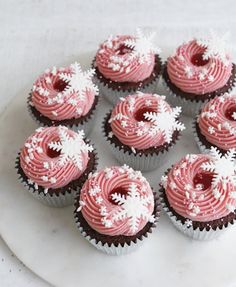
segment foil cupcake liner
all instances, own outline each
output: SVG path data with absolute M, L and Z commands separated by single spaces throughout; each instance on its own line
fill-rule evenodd
M 182 113 L 187 116 L 191 117 L 195 117 L 197 112 L 201 107 L 204 103 L 205 102 L 200 101 L 188 100 L 179 96 L 176 95 L 168 86 L 165 80 L 162 77 L 162 82 L 163 86 L 167 92 L 166 97 L 167 102 L 171 104 L 173 106 L 181 106 L 182 108 Z
M 144 239 L 147 238 L 152 233 L 154 228 L 156 228 L 156 225 L 159 220 L 161 207 L 160 204 L 159 198 L 156 193 L 155 191 L 154 193 L 154 198 L 156 210 L 154 216 L 155 214 L 155 221 L 147 232 L 141 236 L 128 244 L 129 243 L 126 243 L 122 245 L 120 244 L 116 245 L 112 243 L 113 244 L 103 243 L 93 238 L 84 231 L 83 227 L 80 222 L 76 214 L 75 212 L 75 215 L 76 225 L 84 238 L 97 249 L 100 251 L 105 253 L 109 255 L 124 255 L 132 252 L 139 248 L 144 242 Z
M 86 136 L 88 136 L 92 130 L 95 124 L 96 118 L 98 111 L 97 107 L 99 103 L 99 99 L 98 102 L 92 111 L 89 117 L 84 120 L 83 123 L 77 124 L 63 125 L 77 132 L 79 130 L 83 130 Z M 34 115 L 32 111 L 29 102 L 29 98 L 27 102 L 27 107 L 29 114 L 33 120 L 39 126 L 45 127 L 49 127 L 49 125 L 47 125 L 42 122 Z M 53 124 L 52 125 L 53 127 Z
M 217 227 L 215 230 L 211 228 L 212 229 L 207 230 L 207 229 L 200 230 L 199 228 L 194 229 L 193 226 L 186 226 L 188 225 L 182 223 L 181 220 L 176 217 L 170 210 L 166 204 L 165 200 L 163 197 L 163 192 L 161 192 L 160 195 L 160 199 L 162 207 L 162 208 L 166 213 L 175 227 L 181 232 L 187 236 L 193 239 L 201 241 L 208 241 L 217 238 L 225 232 L 225 230 L 232 226 L 235 223 L 235 219 L 232 224 L 232 222 L 228 222 L 227 226 L 223 225 L 222 227 Z
M 74 203 L 75 197 L 78 193 L 82 187 L 86 179 L 81 182 L 77 187 L 76 189 L 71 189 L 70 191 L 64 190 L 63 193 L 53 194 L 41 192 L 29 185 L 24 179 L 19 171 L 20 159 L 20 153 L 18 153 L 15 164 L 15 169 L 16 167 L 19 182 L 28 190 L 31 195 L 42 203 L 48 206 L 53 207 L 63 207 L 71 205 Z M 90 172 L 94 172 L 96 170 L 98 162 L 98 158 L 96 153 L 95 151 L 95 156 L 94 160 L 95 160 L 93 168 Z
M 158 82 L 159 84 L 160 75 L 158 75 L 155 80 L 152 81 L 152 82 L 137 89 L 132 89 L 128 91 L 117 90 L 110 88 L 105 84 L 102 82 L 97 78 L 94 79 L 96 79 L 95 81 L 96 85 L 98 85 L 100 93 L 105 99 L 113 105 L 115 105 L 120 99 L 120 97 L 125 97 L 138 91 L 140 92 L 147 93 L 155 93 L 157 90 Z

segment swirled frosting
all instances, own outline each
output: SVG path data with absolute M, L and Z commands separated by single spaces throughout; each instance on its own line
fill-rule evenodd
M 86 144 L 83 140 L 83 132 L 77 133 L 62 126 L 57 127 L 39 128 L 28 138 L 23 147 L 20 154 L 20 166 L 31 183 L 38 184 L 46 189 L 50 188 L 54 189 L 65 186 L 70 182 L 80 177 L 85 170 L 89 159 L 88 151 L 92 151 L 92 147 Z
M 94 72 L 92 69 L 82 73 L 81 66 L 77 63 L 75 63 L 66 68 L 57 68 L 47 69 L 35 82 L 33 86 L 31 101 L 33 106 L 43 115 L 52 120 L 61 120 L 79 118 L 86 115 L 90 110 L 94 102 L 94 98 L 98 93 L 97 87 L 93 84 L 92 79 Z
M 236 95 L 225 94 L 224 96 L 217 97 L 208 102 L 204 105 L 198 118 L 198 125 L 200 129 L 201 134 L 204 135 L 208 142 L 224 150 L 227 150 L 231 148 L 236 148 Z
M 204 54 L 207 48 L 199 44 L 197 40 L 193 40 L 178 47 L 174 55 L 168 58 L 167 65 L 167 69 L 168 75 L 172 83 L 177 87 L 183 91 L 188 93 L 192 93 L 198 95 L 210 93 L 218 89 L 223 87 L 228 81 L 231 75 L 232 67 L 232 63 L 229 55 L 225 55 L 227 62 L 222 60 L 219 56 L 209 56 L 206 61 L 204 58 Z
M 128 96 L 117 104 L 113 110 L 109 121 L 111 125 L 112 133 L 124 144 L 135 149 L 146 149 L 152 147 L 157 147 L 162 145 L 167 142 L 169 143 L 175 130 L 183 130 L 184 128 L 183 124 L 179 123 L 176 119 L 182 108 L 171 108 L 165 100 L 165 97 L 154 94 L 147 94 L 139 93 L 137 94 Z
M 125 35 L 120 36 L 111 37 L 103 43 L 100 46 L 96 55 L 96 65 L 98 69 L 102 74 L 106 78 L 116 82 L 137 82 L 142 81 L 146 79 L 150 76 L 153 71 L 155 63 L 155 51 L 157 50 L 152 47 L 151 42 L 145 42 L 145 46 L 142 42 L 147 39 L 139 35 L 137 37 Z
M 170 205 L 179 215 L 191 220 L 205 222 L 220 219 L 236 209 L 236 169 L 234 165 L 234 159 L 233 152 L 225 157 L 220 155 L 215 148 L 211 150 L 211 155 L 188 155 L 172 167 L 167 176 L 163 178 L 164 186 L 167 198 Z
M 121 235 L 129 236 L 137 234 L 149 221 L 153 223 L 155 219 L 153 215 L 154 207 L 154 198 L 152 190 L 146 179 L 142 176 L 141 172 L 137 172 L 125 165 L 121 167 L 115 166 L 102 170 L 92 175 L 85 183 L 81 191 L 80 198 L 80 209 L 84 218 L 91 227 L 99 233 L 112 236 Z

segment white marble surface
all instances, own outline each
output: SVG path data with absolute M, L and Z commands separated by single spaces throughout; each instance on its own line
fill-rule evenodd
M 132 32 L 138 26 L 157 30 L 157 38 L 163 47 L 170 45 L 174 46 L 194 32 L 211 27 L 222 30 L 230 28 L 233 43 L 236 44 L 235 15 L 236 5 L 234 0 L 222 1 L 211 0 L 191 1 L 185 0 L 179 1 L 173 0 L 157 1 L 153 0 L 145 1 L 124 0 L 114 1 L 97 1 L 93 0 L 87 1 L 76 0 L 72 1 L 22 0 L 8 1 L 0 0 L 0 37 L 1 41 L 0 48 L 1 70 L 0 85 L 1 89 L 0 98 L 1 119 L 7 114 L 6 106 L 17 97 L 25 97 L 36 75 L 47 67 L 55 64 L 60 65 L 72 62 L 88 50 L 94 50 L 97 44 L 109 34 Z M 22 265 L 11 254 L 6 248 L 4 243 L 0 241 L 0 260 L 4 257 L 4 262 L 0 262 L 0 287 L 12 286 L 23 287 L 34 286 L 46 286 L 44 282 L 40 280 L 22 266 L 22 271 L 18 271 Z M 13 155 L 9 156 L 6 150 L 1 147 L 1 159 L 0 173 L 4 175 L 4 160 L 13 159 Z M 176 272 L 183 274 L 190 268 L 183 259 Z M 231 272 L 224 274 L 225 281 L 223 285 L 218 285 L 216 281 L 214 286 L 235 286 L 233 281 L 227 280 Z M 22 143 L 24 137 L 29 130 L 25 129 L 19 137 L 13 150 L 7 150 L 16 152 L 16 145 Z M 18 235 L 23 241 L 24 237 L 21 226 L 14 226 L 18 230 Z M 4 220 L 1 205 L 0 212 L 0 221 Z M 18 114 L 14 112 L 15 123 L 17 123 Z M 220 269 L 215 268 L 215 274 L 220 273 Z M 2 190 L 6 191 L 5 186 L 2 180 Z M 147 245 L 145 252 L 152 252 Z M 97 253 L 89 254 L 95 259 Z M 229 234 L 225 239 L 229 244 Z M 219 248 L 216 242 L 212 247 Z M 24 255 L 25 249 L 18 254 Z M 160 254 L 155 254 L 156 258 L 160 258 Z M 67 286 L 63 280 L 61 286 Z M 39 261 L 39 266 L 46 263 Z M 141 279 L 139 286 L 144 284 Z M 192 251 L 188 247 L 186 252 Z M 192 278 L 188 278 L 190 285 Z M 233 255 L 227 254 L 230 259 Z M 134 256 L 132 260 L 139 259 Z M 4 235 L 0 228 L 0 234 Z M 207 258 L 201 258 L 204 262 Z M 164 217 L 163 222 L 167 224 Z M 3 124 L 0 131 L 3 131 Z M 1 190 L 1 195 L 5 194 Z M 172 235 L 171 231 L 167 235 Z M 38 258 L 34 258 L 35 263 Z M 226 265 L 230 263 L 226 260 Z

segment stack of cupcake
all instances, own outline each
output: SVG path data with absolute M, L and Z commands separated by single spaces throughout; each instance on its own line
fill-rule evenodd
M 135 36 L 125 35 L 112 36 L 100 45 L 92 64 L 92 69 L 83 72 L 80 64 L 76 62 L 68 67 L 47 69 L 34 83 L 27 102 L 29 111 L 32 117 L 40 126 L 27 140 L 17 157 L 16 166 L 20 180 L 37 199 L 48 205 L 60 207 L 75 203 L 74 215 L 78 228 L 83 236 L 98 249 L 109 254 L 125 254 L 138 247 L 155 227 L 159 217 L 161 204 L 176 227 L 185 234 L 195 239 L 206 240 L 216 237 L 236 220 L 236 168 L 235 164 L 236 132 L 236 96 L 228 94 L 234 85 L 236 69 L 223 38 L 211 33 L 210 37 L 194 39 L 178 47 L 174 55 L 169 57 L 164 66 L 159 55 L 160 49 L 153 42 L 154 34 L 145 35 L 138 28 Z M 163 164 L 166 157 L 171 155 L 171 151 L 177 143 L 185 127 L 180 118 L 182 109 L 184 114 L 194 117 L 193 133 L 200 150 L 204 154 L 189 154 L 170 168 L 162 178 L 160 194 L 160 201 L 155 191 L 141 172 L 156 169 Z M 96 172 L 98 159 L 96 151 L 86 137 L 92 129 L 98 108 L 98 95 L 102 95 L 114 105 L 104 118 L 102 129 L 105 140 L 113 155 L 123 165 L 103 168 Z M 161 75 L 167 91 L 165 96 L 158 94 L 158 83 Z

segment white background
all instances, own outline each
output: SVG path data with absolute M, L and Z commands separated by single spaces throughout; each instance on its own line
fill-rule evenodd
M 153 0 L 140 1 L 128 0 L 130 1 L 94 0 L 55 1 L 45 0 L 22 0 L 16 1 L 0 0 L 0 82 L 0 111 L 3 115 L 6 105 L 24 90 L 29 90 L 36 76 L 46 68 L 55 65 L 59 66 L 71 63 L 80 55 L 87 51 L 96 50 L 97 45 L 109 35 L 119 33 L 133 33 L 137 26 L 148 30 L 152 29 L 157 31 L 157 40 L 160 46 L 171 45 L 176 46 L 191 35 L 199 31 L 213 28 L 221 31 L 230 30 L 232 43 L 236 45 L 236 16 L 236 0 L 227 0 L 223 1 L 217 0 L 200 1 L 174 0 L 157 1 Z M 30 271 L 12 255 L 2 240 L 0 240 L 0 287 L 13 286 L 21 287 L 36 286 L 49 286 Z M 175 31 L 174 35 L 169 31 Z

